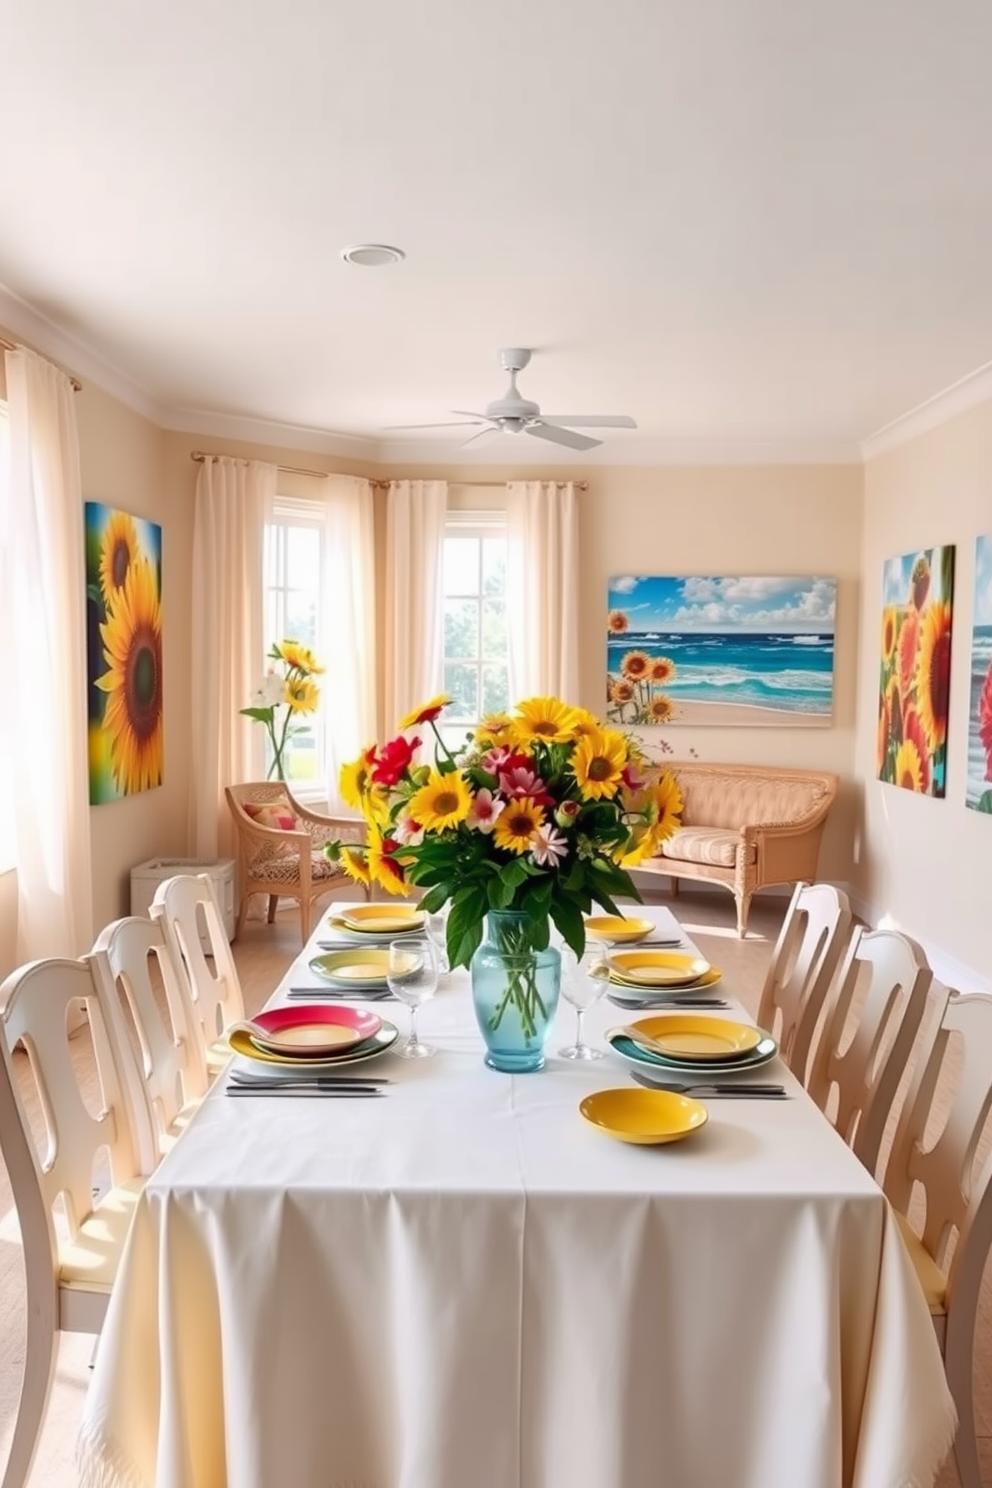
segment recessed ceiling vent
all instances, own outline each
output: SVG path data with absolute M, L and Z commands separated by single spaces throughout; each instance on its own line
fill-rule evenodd
M 341 256 L 345 262 L 362 266 L 378 267 L 402 261 L 405 257 L 405 253 L 397 247 L 381 244 L 358 244 L 342 249 Z

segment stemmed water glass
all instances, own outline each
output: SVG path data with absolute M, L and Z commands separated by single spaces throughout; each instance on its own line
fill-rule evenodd
M 437 1052 L 435 1048 L 419 1041 L 416 1027 L 416 1011 L 420 1005 L 435 995 L 438 979 L 438 960 L 433 943 L 429 937 L 406 938 L 389 942 L 387 963 L 387 984 L 391 992 L 410 1008 L 410 1036 L 400 1055 L 407 1058 L 422 1058 L 432 1056 Z
M 576 1036 L 574 1044 L 558 1050 L 560 1057 L 571 1060 L 592 1061 L 603 1057 L 602 1051 L 593 1048 L 584 1042 L 582 1032 L 583 1014 L 601 998 L 607 989 L 609 976 L 608 948 L 603 944 L 588 945 L 580 958 L 567 946 L 562 946 L 562 996 L 576 1009 Z
M 447 949 L 447 914 L 443 912 L 436 912 L 426 915 L 426 925 L 428 935 L 435 949 L 439 972 L 445 974 L 451 971 Z

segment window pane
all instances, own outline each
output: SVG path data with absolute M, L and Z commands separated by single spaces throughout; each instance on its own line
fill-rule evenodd
M 506 659 L 508 652 L 506 605 L 504 600 L 485 599 L 482 608 L 482 656 L 488 659 Z
M 505 665 L 501 666 L 486 665 L 483 669 L 483 680 L 482 717 L 495 713 L 505 712 L 509 707 L 508 669 Z
M 479 656 L 479 607 L 476 600 L 446 600 L 444 611 L 444 658 L 471 659 Z
M 287 551 L 286 566 L 293 585 L 315 592 L 319 584 L 320 552 L 320 529 L 308 526 L 288 526 L 287 530 Z
M 482 566 L 482 589 L 485 594 L 506 594 L 507 545 L 505 537 L 486 537 L 483 541 Z
M 285 634 L 279 639 L 292 639 L 316 651 L 317 630 L 316 623 L 316 602 L 315 595 L 292 590 L 287 593 L 285 605 Z
M 479 718 L 478 669 L 472 665 L 461 663 L 445 663 L 445 692 L 453 699 L 446 711 L 446 718 L 449 725 L 453 722 L 473 722 Z
M 448 537 L 444 541 L 444 594 L 449 595 L 469 595 L 479 593 L 480 541 L 477 537 Z

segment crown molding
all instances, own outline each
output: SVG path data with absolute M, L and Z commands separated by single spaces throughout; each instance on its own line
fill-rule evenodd
M 776 440 L 758 441 L 723 439 L 669 439 L 635 435 L 624 431 L 609 431 L 600 447 L 587 452 L 573 452 L 564 446 L 522 436 L 504 436 L 500 442 L 487 441 L 479 450 L 461 448 L 457 441 L 421 440 L 379 441 L 377 459 L 384 464 L 446 464 L 496 466 L 519 469 L 521 465 L 637 467 L 674 467 L 701 466 L 862 464 L 862 458 L 857 441 Z
M 167 410 L 143 388 L 62 328 L 35 309 L 4 285 L 0 283 L 0 324 L 11 336 L 57 363 L 85 384 L 90 383 L 121 402 L 150 421 L 162 427 Z
M 907 442 L 992 398 L 992 361 L 976 369 L 906 413 L 893 420 L 863 441 L 860 446 L 861 456 L 865 463 Z
M 376 463 L 380 459 L 381 444 L 374 438 L 243 416 L 179 408 L 162 409 L 161 426 L 168 431 L 192 434 L 206 438 L 226 439 L 311 453 L 333 455 Z

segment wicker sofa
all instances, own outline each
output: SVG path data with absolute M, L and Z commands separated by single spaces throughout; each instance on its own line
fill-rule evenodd
M 730 765 L 678 761 L 659 767 L 676 775 L 685 802 L 681 827 L 664 843 L 660 854 L 642 863 L 637 872 L 669 876 L 675 894 L 681 878 L 720 883 L 732 891 L 737 905 L 737 935 L 744 936 L 752 895 L 763 887 L 816 879 L 820 841 L 827 816 L 837 793 L 838 777 L 833 773 L 748 765 Z

